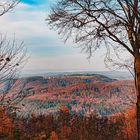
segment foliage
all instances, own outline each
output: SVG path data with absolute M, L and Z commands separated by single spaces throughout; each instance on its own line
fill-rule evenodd
M 113 118 L 102 117 L 102 118 L 95 116 L 86 117 L 74 115 L 70 115 L 65 106 L 63 104 L 60 109 L 61 109 L 60 114 L 57 116 L 50 116 L 52 115 L 46 116 L 42 115 L 40 116 L 36 116 L 32 114 L 31 118 L 17 118 L 13 120 L 6 112 L 2 111 L 0 113 L 1 117 L 0 122 L 1 120 L 0 131 L 0 139 L 9 140 L 62 140 L 94 140 L 92 139 L 100 140 L 104 139 L 105 140 L 117 140 L 119 139 L 124 140 L 128 140 L 135 139 L 136 134 L 134 122 L 128 123 L 130 118 L 129 119 L 129 115 L 125 116 L 125 115 L 118 116 Z M 133 125 L 133 129 L 129 127 Z M 128 133 L 130 133 L 130 134 L 128 138 Z
M 4 139 L 9 140 L 13 138 L 13 130 L 14 126 L 13 119 L 9 117 L 4 108 L 0 107 L 0 139 Z

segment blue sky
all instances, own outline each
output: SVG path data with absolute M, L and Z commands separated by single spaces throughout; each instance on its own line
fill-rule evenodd
M 36 6 L 41 6 L 42 4 L 43 8 L 47 7 L 46 8 L 50 8 L 50 6 L 54 4 L 57 0 L 21 0 L 21 2 L 26 4 L 31 5 L 35 7 Z M 38 7 L 38 10 L 45 10 L 41 8 L 39 9 Z M 48 9 L 46 9 L 46 10 L 47 10 Z
M 22 0 L 22 2 L 33 5 L 40 4 L 44 1 L 42 0 Z
M 28 62 L 24 68 L 23 71 L 32 71 L 36 72 L 43 71 L 49 72 L 50 71 L 99 71 L 107 70 L 105 67 L 103 57 L 104 59 L 105 53 L 104 49 L 100 51 L 97 51 L 97 52 L 93 58 L 91 58 L 90 63 L 87 59 L 87 54 L 85 54 L 81 53 L 81 49 L 76 47 L 78 46 L 71 41 L 73 40 L 70 40 L 66 43 L 63 42 L 62 38 L 58 35 L 56 31 L 50 30 L 50 28 L 45 21 L 45 19 L 49 13 L 50 7 L 56 1 L 54 0 L 22 0 L 22 2 L 11 12 L 1 17 L 0 24 L 0 32 L 6 34 L 11 37 L 14 33 L 16 37 L 18 42 L 24 41 L 25 46 L 27 47 L 28 53 L 30 56 Z
M 21 0 L 22 2 L 27 4 L 34 5 L 48 4 L 49 3 L 52 1 L 55 2 L 53 1 L 57 1 L 55 0 Z

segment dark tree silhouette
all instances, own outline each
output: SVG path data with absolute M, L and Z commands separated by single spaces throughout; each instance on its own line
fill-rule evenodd
M 23 66 L 26 59 L 26 49 L 24 46 L 23 42 L 19 44 L 18 42 L 17 44 L 15 37 L 11 39 L 7 38 L 7 36 L 5 35 L 0 34 L 0 105 L 7 103 L 9 105 L 15 101 L 19 100 L 19 96 L 20 98 L 23 93 L 22 94 L 23 87 L 25 87 L 25 83 L 21 83 L 16 80 L 18 74 L 20 70 Z M 20 1 L 21 0 L 1 0 L 0 3 L 0 16 L 2 16 L 14 9 Z M 8 98 L 6 97 L 11 88 L 15 88 L 15 86 L 21 86 L 19 90 L 18 89 L 16 95 L 14 95 L 12 99 L 8 97 Z M 19 83 L 20 85 L 17 84 Z M 23 96 L 22 97 L 23 99 Z
M 21 1 L 19 0 L 1 0 L 0 3 L 0 16 L 2 16 L 8 12 L 12 10 L 13 10 L 13 8 Z
M 23 43 L 18 44 L 15 39 L 10 40 L 5 36 L 1 36 L 0 41 L 0 104 L 3 105 L 1 104 L 9 105 L 14 101 L 20 98 L 22 98 L 24 97 L 23 92 L 22 92 L 25 86 L 26 81 L 22 83 L 17 78 L 19 73 L 21 69 L 24 65 L 26 61 L 26 48 L 25 48 Z M 9 97 L 6 95 L 10 92 L 12 92 L 12 88 L 14 91 L 14 88 L 16 92 L 17 93 L 13 92 L 14 96 L 13 94 L 11 97 Z
M 137 100 L 136 104 L 137 110 L 137 120 L 138 140 L 140 140 L 140 1 L 138 0 L 59 0 L 53 8 L 52 7 L 52 12 L 47 19 L 52 28 L 54 28 L 58 30 L 60 34 L 64 35 L 67 39 L 72 36 L 75 36 L 75 43 L 82 43 L 83 48 L 92 55 L 93 52 L 97 49 L 104 46 L 107 48 L 107 52 L 110 52 L 110 48 L 111 49 L 117 50 L 117 54 L 120 48 L 127 51 L 132 57 L 134 73 L 135 73 L 135 82 L 137 94 Z

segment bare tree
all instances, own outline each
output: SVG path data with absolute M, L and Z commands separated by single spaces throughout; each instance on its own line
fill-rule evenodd
M 16 43 L 16 42 L 15 38 L 10 41 L 6 36 L 1 36 L 0 41 L 0 104 L 4 104 L 8 105 L 12 102 L 16 100 L 20 97 L 23 98 L 23 96 L 21 97 L 23 89 L 25 87 L 25 83 L 27 83 L 23 81 L 21 83 L 20 80 L 17 79 L 21 68 L 23 67 L 26 61 L 26 48 L 25 48 L 23 43 L 20 44 Z M 15 90 L 12 95 L 12 89 L 16 89 Z M 11 96 L 10 94 L 11 91 Z M 16 94 L 15 92 L 16 90 Z
M 12 8 L 16 8 L 14 7 L 21 1 L 19 0 L 1 0 L 0 3 L 0 16 L 2 16 L 8 12 L 14 9 Z
M 15 37 L 11 39 L 8 39 L 6 35 L 5 36 L 1 34 L 0 35 L 0 105 L 5 104 L 9 106 L 12 104 L 15 104 L 15 100 L 17 104 L 25 95 L 23 95 L 23 92 L 26 82 L 20 82 L 17 78 L 21 68 L 24 66 L 26 58 L 26 49 L 24 46 L 23 42 L 19 44 L 16 41 Z M 20 0 L 0 0 L 0 16 L 2 16 L 11 11 L 19 4 Z M 11 89 L 14 89 L 17 88 L 16 93 L 13 93 L 10 98 L 8 96 L 9 92 L 12 92 Z
M 119 49 L 126 51 L 132 56 L 133 66 L 134 71 L 135 75 L 135 81 L 137 93 L 137 100 L 136 104 L 137 110 L 137 122 L 138 140 L 140 140 L 140 1 L 138 0 L 59 0 L 53 8 L 52 7 L 52 12 L 47 19 L 52 28 L 57 29 L 59 33 L 66 37 L 66 41 L 70 36 L 75 36 L 74 43 L 80 43 L 83 48 L 91 55 L 96 50 L 101 47 L 106 47 L 108 52 L 112 48 L 118 52 L 118 48 Z M 121 52 L 123 55 L 123 51 Z

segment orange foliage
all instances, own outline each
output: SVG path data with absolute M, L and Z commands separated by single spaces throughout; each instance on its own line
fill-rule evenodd
M 70 111 L 68 107 L 64 104 L 61 104 L 60 107 L 60 111 L 64 112 L 65 113 L 69 113 Z
M 60 129 L 60 134 L 61 140 L 69 140 L 67 138 L 69 137 L 71 132 L 71 128 L 65 125 L 61 127 L 63 128 Z
M 46 139 L 46 135 L 45 132 L 40 132 L 42 133 L 37 134 L 33 140 L 45 140 Z
M 58 140 L 58 137 L 55 131 L 52 131 L 51 135 L 49 140 Z
M 12 139 L 12 135 L 13 131 L 12 131 L 14 127 L 13 121 L 8 115 L 2 107 L 0 107 L 0 139 L 3 138 L 5 138 L 7 140 L 11 140 Z
M 128 110 L 124 117 L 126 118 L 124 120 L 126 125 L 124 129 L 126 134 L 129 139 L 134 135 L 134 132 L 136 128 L 136 110 L 135 109 L 132 109 Z

